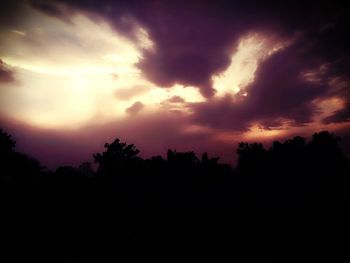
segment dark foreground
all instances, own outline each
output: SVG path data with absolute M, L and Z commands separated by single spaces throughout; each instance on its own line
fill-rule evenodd
M 99 168 L 94 173 L 86 162 L 78 168 L 61 167 L 54 172 L 45 171 L 36 160 L 14 151 L 14 142 L 7 134 L 0 132 L 0 165 L 1 238 L 3 242 L 1 257 L 9 257 L 13 260 L 41 259 L 49 262 L 57 260 L 63 262 L 93 260 L 100 263 L 108 260 L 159 259 L 165 262 L 172 260 L 231 260 L 244 261 L 268 259 L 286 262 L 326 260 L 331 261 L 348 260 L 350 225 L 349 164 L 338 145 L 338 139 L 327 132 L 317 133 L 308 144 L 302 137 L 296 137 L 283 143 L 275 142 L 267 151 L 259 144 L 240 144 L 237 152 L 239 157 L 237 167 L 233 169 L 227 165 L 219 164 L 217 158 L 209 158 L 205 153 L 200 160 L 191 152 L 183 153 L 169 151 L 166 159 L 155 157 L 145 160 L 138 157 L 138 150 L 132 145 L 126 145 L 117 140 L 110 144 L 106 144 L 104 153 L 93 155 Z

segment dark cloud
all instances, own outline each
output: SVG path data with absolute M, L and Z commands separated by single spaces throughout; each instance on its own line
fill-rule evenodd
M 8 69 L 7 68 L 4 62 L 0 59 L 0 83 L 14 82 L 14 75 L 12 71 Z
M 147 78 L 160 86 L 168 87 L 176 83 L 200 87 L 203 95 L 210 97 L 215 93 L 212 87 L 211 76 L 222 71 L 229 65 L 231 56 L 238 39 L 243 33 L 250 31 L 273 31 L 278 33 L 282 36 L 290 36 L 297 32 L 304 32 L 306 38 L 311 37 L 306 42 L 317 50 L 323 51 L 338 40 L 348 40 L 348 37 L 344 37 L 348 23 L 343 21 L 347 14 L 344 4 L 308 1 L 301 3 L 293 1 L 274 1 L 267 4 L 260 1 L 130 1 L 125 2 L 103 1 L 56 1 L 60 3 L 65 3 L 73 9 L 90 14 L 102 16 L 110 22 L 113 27 L 131 38 L 135 32 L 135 25 L 140 24 L 147 29 L 152 39 L 155 43 L 154 51 L 145 50 L 139 65 Z M 45 12 L 55 9 L 46 4 L 42 6 L 35 5 Z M 339 54 L 339 50 L 333 47 L 332 52 L 334 56 Z M 346 45 L 341 44 L 341 50 L 348 49 Z M 343 25 L 339 30 L 338 24 Z
M 302 125 L 306 123 L 311 122 L 315 109 L 312 101 L 321 96 L 327 91 L 328 86 L 321 81 L 316 83 L 308 81 L 300 74 L 305 70 L 312 68 L 317 65 L 315 61 L 310 60 L 299 53 L 299 45 L 288 48 L 273 55 L 260 65 L 256 73 L 254 82 L 241 92 L 235 96 L 228 96 L 222 99 L 217 99 L 207 102 L 192 104 L 191 108 L 194 110 L 193 121 L 216 128 L 236 130 L 247 130 L 252 122 L 257 122 L 266 128 L 281 126 L 280 120 L 286 119 L 292 121 L 294 125 Z
M 125 111 L 127 111 L 125 112 L 131 115 L 134 115 L 138 113 L 144 108 L 144 104 L 138 101 L 139 102 L 135 102 L 132 106 L 128 107 Z
M 230 59 L 238 32 L 232 27 L 224 27 L 221 22 L 218 16 L 211 17 L 210 12 L 207 7 L 202 5 L 194 6 L 192 10 L 180 5 L 174 4 L 166 7 L 164 5 L 160 10 L 156 11 L 155 18 L 145 15 L 142 19 L 156 45 L 154 50 L 144 52 L 143 58 L 138 65 L 150 80 L 160 86 L 169 87 L 177 83 L 192 86 L 200 87 L 201 92 L 204 96 L 209 97 L 215 93 L 212 87 L 211 76 L 216 73 L 221 71 L 228 67 L 230 63 Z
M 344 101 L 345 106 L 341 109 L 337 111 L 332 115 L 324 119 L 323 122 L 327 124 L 332 123 L 346 122 L 350 120 L 350 75 L 349 77 L 350 69 L 350 37 L 348 25 L 350 24 L 350 8 L 338 4 L 339 9 L 337 11 L 330 19 L 328 24 L 321 25 L 321 29 L 318 33 L 310 34 L 309 39 L 314 39 L 314 40 L 307 51 L 309 56 L 315 56 L 322 57 L 328 64 L 328 69 L 326 74 L 327 80 L 336 80 L 330 85 L 328 97 L 334 96 L 340 98 Z
M 346 103 L 344 108 L 337 111 L 330 116 L 327 117 L 323 119 L 323 123 L 325 124 L 336 123 L 346 122 L 350 121 L 350 100 L 348 97 L 347 99 L 347 103 Z
M 34 0 L 30 2 L 32 2 L 32 6 L 40 10 L 46 14 L 50 16 L 57 17 L 62 17 L 66 15 L 64 11 L 59 5 L 53 5 L 49 2 L 47 1 L 35 0 Z
M 333 63 L 333 75 L 348 74 L 349 70 L 349 48 L 350 44 L 348 31 L 349 19 L 349 9 L 341 1 L 323 2 L 306 1 L 302 3 L 295 1 L 273 1 L 268 4 L 261 1 L 129 1 L 67 1 L 63 0 L 34 5 L 40 10 L 64 17 L 70 16 L 72 12 L 68 11 L 61 13 L 53 10 L 61 8 L 65 4 L 65 10 L 73 10 L 87 14 L 102 17 L 108 21 L 115 29 L 129 37 L 135 38 L 135 26 L 140 25 L 146 28 L 155 44 L 154 50 L 144 50 L 141 60 L 138 65 L 148 79 L 162 87 L 169 87 L 176 83 L 199 87 L 204 96 L 211 97 L 215 92 L 212 86 L 211 77 L 227 68 L 238 40 L 243 34 L 251 31 L 272 32 L 282 38 L 295 36 L 297 32 L 300 36 L 297 40 L 301 46 L 298 52 L 303 53 L 305 60 L 318 58 L 320 63 Z M 272 83 L 272 75 L 266 76 Z M 291 79 L 290 83 L 299 82 Z M 283 64 L 289 61 L 279 61 Z M 297 77 L 296 71 L 292 73 Z M 304 68 L 302 64 L 300 70 Z
M 20 1 L 2 0 L 4 1 L 0 1 L 0 28 L 3 27 L 11 27 L 16 26 L 21 23 L 20 19 L 18 18 L 22 18 L 24 13 L 24 9 L 26 2 L 24 1 Z

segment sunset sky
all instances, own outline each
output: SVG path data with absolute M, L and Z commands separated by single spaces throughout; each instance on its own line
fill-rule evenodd
M 315 132 L 328 130 L 350 141 L 350 58 L 349 9 L 334 1 L 324 4 L 317 1 L 284 1 L 269 5 L 256 1 L 90 1 L 2 1 L 0 5 L 0 126 L 17 140 L 17 149 L 36 158 L 51 169 L 63 164 L 76 165 L 84 161 L 92 161 L 92 154 L 103 150 L 103 144 L 117 138 L 136 145 L 141 150 L 141 156 L 164 155 L 169 148 L 183 151 L 194 150 L 199 154 L 206 151 L 211 155 L 220 156 L 223 162 L 234 163 L 237 143 L 241 141 L 259 141 L 268 144 L 274 140 L 281 140 L 295 135 L 310 136 Z M 350 152 L 350 143 L 344 143 L 345 151 Z

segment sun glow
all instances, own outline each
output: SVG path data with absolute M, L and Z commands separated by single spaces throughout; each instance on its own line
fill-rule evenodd
M 169 88 L 158 87 L 146 80 L 136 65 L 142 57 L 142 50 L 155 47 L 145 28 L 139 27 L 135 30 L 136 38 L 132 41 L 115 31 L 102 21 L 96 22 L 85 16 L 79 15 L 72 17 L 70 24 L 53 17 L 49 17 L 33 9 L 29 9 L 27 13 L 31 19 L 27 19 L 23 27 L 4 33 L 1 37 L 0 55 L 3 61 L 15 71 L 17 83 L 2 87 L 0 101 L 0 113 L 35 126 L 59 129 L 73 129 L 78 128 L 88 123 L 101 123 L 121 119 L 127 117 L 126 109 L 138 101 L 144 105 L 143 112 L 165 110 L 163 102 L 174 96 L 180 96 L 185 102 L 196 102 L 205 100 L 197 88 L 178 85 Z M 130 94 L 123 98 L 115 95 L 119 92 Z M 179 108 L 186 113 L 186 107 Z

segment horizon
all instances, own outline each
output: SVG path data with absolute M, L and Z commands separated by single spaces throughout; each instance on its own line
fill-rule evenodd
M 345 144 L 342 138 L 325 130 L 313 133 L 312 136 L 304 137 L 299 135 L 295 135 L 289 138 L 284 138 L 284 140 L 274 140 L 276 141 L 265 143 L 267 142 L 249 141 L 251 142 L 245 141 L 239 142 L 236 146 L 232 151 L 232 155 L 235 157 L 233 162 L 222 161 L 220 157 L 213 155 L 209 152 L 197 152 L 188 148 L 186 151 L 179 151 L 176 149 L 167 149 L 166 152 L 147 156 L 143 155 L 138 146 L 130 142 L 124 141 L 117 137 L 108 142 L 105 142 L 100 148 L 100 152 L 94 152 L 89 155 L 91 155 L 90 159 L 82 160 L 79 159 L 76 163 L 61 163 L 56 166 L 51 167 L 43 165 L 41 160 L 27 154 L 27 153 L 20 151 L 21 147 L 18 147 L 16 139 L 10 134 L 4 130 L 0 128 L 0 131 L 4 134 L 10 136 L 9 138 L 15 142 L 14 148 L 13 150 L 19 154 L 23 154 L 29 158 L 33 158 L 38 161 L 44 171 L 53 172 L 58 171 L 59 168 L 70 167 L 74 169 L 78 169 L 82 165 L 87 164 L 93 169 L 94 173 L 98 167 L 98 165 L 94 159 L 96 154 L 102 154 L 103 150 L 106 150 L 106 145 L 113 143 L 116 139 L 122 144 L 133 146 L 138 152 L 136 156 L 142 160 L 152 160 L 155 156 L 155 158 L 160 157 L 164 159 L 162 160 L 167 160 L 169 152 L 181 154 L 192 153 L 200 162 L 205 154 L 209 158 L 217 159 L 217 164 L 227 165 L 233 170 L 237 169 L 238 161 L 238 156 L 237 151 L 241 143 L 248 144 L 248 145 L 261 144 L 265 151 L 271 151 L 275 143 L 285 144 L 296 138 L 302 138 L 308 145 L 316 135 L 324 133 L 328 133 L 332 136 L 338 140 L 339 146 L 344 155 L 344 157 L 350 160 L 348 153 L 344 149 Z

